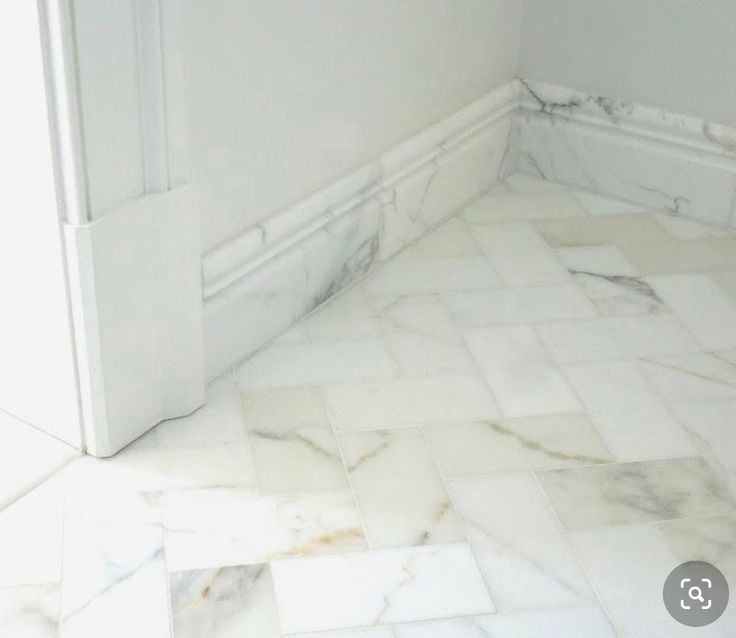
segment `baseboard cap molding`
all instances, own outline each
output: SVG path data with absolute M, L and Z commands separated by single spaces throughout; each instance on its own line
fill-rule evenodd
M 513 164 L 509 149 L 513 119 L 521 87 L 515 79 L 446 118 L 335 183 L 205 254 L 202 261 L 204 304 L 205 342 L 208 379 L 221 374 L 349 283 L 383 261 L 502 178 Z
M 282 332 L 337 291 L 361 277 L 515 170 L 720 226 L 734 226 L 736 214 L 736 129 L 686 116 L 543 83 L 514 79 L 331 185 L 203 255 L 203 274 L 206 374 L 208 380 L 224 372 Z
M 516 168 L 521 171 L 570 185 L 621 198 L 645 206 L 722 227 L 736 228 L 736 129 L 702 119 L 657 108 L 590 94 L 546 83 L 523 80 L 517 117 L 519 124 L 519 145 Z

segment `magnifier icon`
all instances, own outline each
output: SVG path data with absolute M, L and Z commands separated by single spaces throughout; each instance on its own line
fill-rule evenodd
M 692 586 L 688 591 L 688 595 L 691 600 L 697 600 L 702 603 L 706 602 L 705 601 L 701 587 L 696 586 Z

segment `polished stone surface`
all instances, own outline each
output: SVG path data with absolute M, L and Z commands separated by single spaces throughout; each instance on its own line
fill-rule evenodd
M 53 638 L 236 636 L 248 634 L 320 638 L 637 637 L 689 635 L 662 612 L 661 587 L 666 574 L 683 560 L 708 559 L 736 580 L 736 436 L 736 302 L 732 234 L 516 174 L 465 211 L 437 228 L 210 386 L 208 404 L 191 416 L 162 424 L 110 460 L 76 459 L 42 485 L 0 512 L 0 635 Z M 734 614 L 725 615 L 702 636 L 734 636 Z

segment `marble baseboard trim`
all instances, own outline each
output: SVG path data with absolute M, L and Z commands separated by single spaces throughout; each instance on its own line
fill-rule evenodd
M 502 86 L 325 189 L 204 255 L 203 263 L 204 328 L 206 377 L 213 379 L 281 333 L 341 289 L 395 253 L 496 184 L 513 166 L 513 120 L 521 85 L 514 80 Z
M 204 255 L 203 276 L 206 377 L 212 379 L 264 345 L 344 287 L 390 257 L 479 196 L 514 169 L 722 227 L 736 227 L 736 130 L 700 119 L 537 82 L 514 79 L 333 184 Z
M 516 169 L 569 185 L 722 227 L 736 227 L 736 129 L 693 117 L 669 112 L 656 108 L 588 94 L 549 84 L 524 80 L 522 86 L 517 117 L 518 139 Z
M 283 252 L 276 254 L 257 269 L 240 278 L 229 287 L 204 300 L 205 375 L 210 380 L 230 369 L 249 354 L 253 353 L 351 282 L 365 274 L 377 260 L 381 211 L 377 202 L 369 201 L 334 220 Z

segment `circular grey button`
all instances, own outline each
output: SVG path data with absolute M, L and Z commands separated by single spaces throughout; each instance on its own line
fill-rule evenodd
M 728 606 L 729 594 L 728 583 L 720 570 L 708 563 L 700 561 L 691 561 L 683 564 L 674 569 L 666 579 L 663 590 L 664 603 L 670 615 L 682 624 L 691 627 L 702 627 L 710 624 L 720 617 Z

